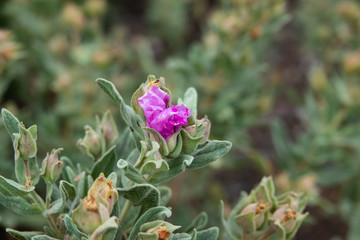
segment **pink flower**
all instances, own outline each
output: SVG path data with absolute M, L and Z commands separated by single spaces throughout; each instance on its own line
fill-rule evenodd
M 184 104 L 175 106 L 171 105 L 168 109 L 166 106 L 170 100 L 169 95 L 156 86 L 153 86 L 150 91 L 147 92 L 137 100 L 144 111 L 147 126 L 156 130 L 166 139 L 173 134 L 178 131 L 181 126 L 187 124 L 187 119 L 191 114 L 191 110 L 187 108 Z

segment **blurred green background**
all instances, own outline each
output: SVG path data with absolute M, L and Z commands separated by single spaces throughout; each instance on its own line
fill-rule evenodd
M 38 124 L 38 141 L 39 155 L 45 156 L 53 148 L 64 147 L 64 154 L 83 163 L 87 160 L 76 147 L 76 140 L 82 137 L 84 124 L 95 124 L 95 116 L 111 109 L 118 120 L 117 125 L 122 126 L 117 107 L 98 89 L 94 81 L 98 77 L 106 78 L 115 84 L 125 99 L 129 99 L 137 87 L 151 74 L 164 77 L 175 96 L 179 96 L 189 87 L 194 86 L 199 92 L 199 113 L 208 116 L 212 123 L 212 137 L 234 142 L 232 152 L 206 169 L 186 173 L 169 183 L 174 190 L 170 205 L 174 212 L 171 221 L 175 224 L 185 224 L 202 211 L 208 211 L 210 224 L 220 225 L 219 200 L 225 199 L 225 210 L 229 212 L 243 190 L 248 191 L 265 175 L 272 175 L 282 192 L 293 190 L 307 193 L 309 198 L 308 217 L 297 235 L 296 239 L 316 240 L 323 239 L 360 239 L 360 0 L 318 0 L 121 0 L 9 0 L 0 2 L 0 107 L 6 107 L 27 125 Z M 41 220 L 17 216 L 8 210 L 0 208 L 1 239 L 7 239 L 3 226 L 26 230 L 36 230 L 42 224 Z M 10 139 L 0 122 L 0 175 L 13 178 L 13 150 Z

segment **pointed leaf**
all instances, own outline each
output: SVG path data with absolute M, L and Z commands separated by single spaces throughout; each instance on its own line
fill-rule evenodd
M 0 195 L 0 204 L 8 208 L 21 215 L 36 215 L 40 214 L 40 211 L 24 199 L 20 197 L 8 197 L 1 194 Z
M 2 176 L 0 176 L 0 193 L 4 195 L 5 196 L 22 196 L 26 195 L 30 192 L 34 190 L 34 186 L 26 187 L 12 180 L 6 178 Z
M 100 173 L 104 173 L 106 176 L 113 172 L 116 166 L 117 160 L 116 162 L 115 151 L 115 145 L 114 145 L 106 152 L 103 155 L 99 160 L 95 162 L 91 171 L 91 174 L 92 178 L 96 179 L 100 174 Z
M 6 228 L 6 232 L 8 232 L 12 237 L 17 239 L 20 240 L 32 240 L 30 239 L 34 236 L 36 236 L 41 234 L 41 232 L 29 231 L 23 231 L 25 232 L 15 230 L 10 228 Z
M 136 240 L 137 237 L 140 230 L 140 228 L 144 223 L 151 222 L 157 220 L 162 220 L 166 217 L 170 217 L 171 215 L 171 211 L 167 208 L 162 206 L 158 206 L 158 207 L 151 208 L 146 211 L 137 221 L 134 226 L 128 238 L 128 240 Z
M 217 227 L 212 227 L 210 228 L 205 230 L 199 231 L 197 233 L 197 240 L 217 240 L 219 236 L 219 228 Z
M 198 230 L 199 230 L 205 227 L 208 221 L 208 216 L 206 212 L 201 212 L 191 223 L 190 225 L 183 229 L 180 230 L 184 232 L 189 232 L 195 228 Z
M 204 167 L 210 163 L 222 157 L 230 151 L 232 145 L 231 142 L 225 141 L 224 141 L 213 140 L 208 142 L 205 146 L 196 150 L 195 151 L 192 155 L 194 159 L 192 163 L 188 168 L 191 169 L 195 169 Z
M 74 198 L 76 195 L 76 191 L 75 187 L 71 184 L 63 180 L 61 180 L 59 186 L 61 194 L 61 198 L 53 202 L 50 209 L 47 212 L 48 215 L 52 214 L 61 212 L 61 211 L 64 207 L 67 201 L 68 200 Z
M 4 108 L 3 107 L 1 113 L 2 117 L 5 127 L 7 130 L 12 140 L 14 140 L 13 132 L 14 133 L 19 133 L 19 126 L 20 122 L 11 112 Z
M 194 158 L 192 156 L 188 155 L 179 155 L 178 157 L 171 159 L 167 161 L 169 166 L 169 171 L 165 172 L 161 172 L 154 175 L 153 177 L 150 181 L 152 184 L 156 184 L 169 181 L 170 180 L 179 174 L 185 171 L 186 167 L 188 167 L 192 162 Z
M 119 188 L 117 189 L 119 194 L 120 195 L 129 200 L 135 206 L 141 206 L 141 209 L 140 214 L 141 214 L 150 208 L 154 207 L 159 206 L 160 202 L 160 194 L 159 190 L 155 187 L 149 184 L 140 184 L 127 188 Z
M 87 238 L 87 235 L 79 230 L 75 224 L 73 222 L 71 218 L 67 215 L 65 215 L 64 218 L 64 223 L 66 228 L 70 233 L 74 235 L 80 239 L 83 237 Z

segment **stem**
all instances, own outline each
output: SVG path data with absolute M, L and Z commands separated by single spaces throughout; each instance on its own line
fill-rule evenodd
M 265 234 L 258 239 L 259 240 L 265 240 L 269 238 L 267 237 L 270 237 L 274 232 L 274 230 L 273 229 L 269 229 L 268 231 L 264 233 Z
M 52 183 L 46 182 L 46 200 L 45 205 L 47 210 L 48 209 L 50 205 L 52 192 L 53 191 L 53 187 Z
M 120 215 L 119 220 L 119 225 L 122 226 L 124 222 L 126 216 L 131 206 L 131 202 L 128 200 L 126 200 L 124 207 Z
M 31 191 L 30 194 L 31 196 L 35 202 L 39 207 L 42 213 L 45 209 L 46 210 L 45 204 L 43 200 L 35 191 L 36 190 Z
M 46 206 L 46 205 L 41 197 L 40 197 L 34 190 L 30 192 L 30 195 L 34 201 L 39 207 L 42 213 L 47 209 Z M 57 226 L 56 228 L 56 224 L 53 219 L 52 216 L 48 216 L 47 219 L 50 226 L 56 233 L 58 233 Z

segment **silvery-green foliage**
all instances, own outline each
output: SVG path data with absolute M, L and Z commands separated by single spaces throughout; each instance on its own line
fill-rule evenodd
M 111 112 L 106 112 L 100 121 L 99 117 L 95 127 L 85 126 L 85 137 L 79 140 L 78 144 L 85 157 L 89 159 L 91 164 L 90 168 L 76 163 L 71 157 L 61 156 L 60 148 L 52 150 L 44 159 L 40 169 L 37 162 L 37 125 L 27 128 L 8 110 L 2 108 L 2 120 L 14 144 L 16 181 L 0 176 L 0 203 L 21 215 L 39 215 L 45 218 L 48 224 L 36 232 L 22 232 L 8 228 L 9 234 L 18 239 L 69 239 L 110 240 L 122 238 L 129 239 L 218 239 L 219 229 L 215 227 L 204 230 L 208 216 L 203 212 L 187 227 L 176 226 L 163 219 L 171 217 L 171 210 L 166 205 L 171 195 L 171 189 L 158 185 L 168 181 L 186 170 L 201 168 L 222 157 L 231 149 L 231 143 L 226 141 L 209 140 L 210 120 L 206 118 L 197 120 L 197 94 L 195 89 L 188 89 L 182 101 L 191 108 L 193 115 L 189 116 L 188 124 L 181 128 L 172 139 L 165 139 L 155 130 L 146 126 L 144 116 L 136 106 L 136 101 L 132 100 L 133 107 L 128 106 L 111 82 L 103 79 L 97 79 L 98 85 L 118 104 L 124 121 L 127 126 L 120 135 Z M 133 97 L 140 97 L 146 90 L 147 86 L 158 82 L 154 76 L 150 75 L 146 83 L 137 90 Z M 39 196 L 37 185 L 40 175 L 46 183 L 45 197 Z M 165 89 L 165 82 L 162 78 L 160 82 Z M 166 92 L 171 97 L 171 93 L 167 88 Z

